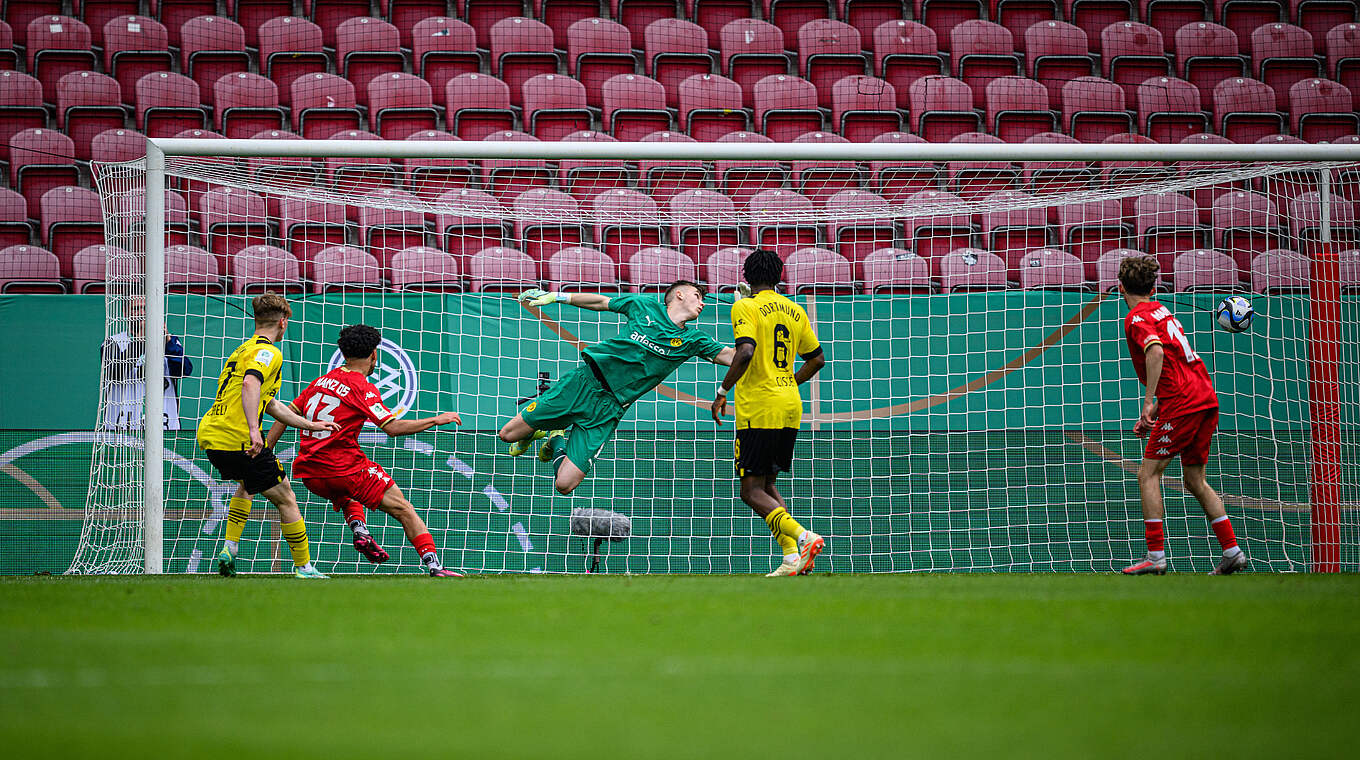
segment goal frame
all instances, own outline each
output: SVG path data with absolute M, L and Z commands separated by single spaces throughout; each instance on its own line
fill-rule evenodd
M 1360 144 L 1203 144 L 1078 144 L 830 143 L 576 142 L 293 140 L 147 138 L 145 166 L 146 201 L 145 284 L 147 325 L 164 323 L 165 190 L 167 157 L 421 158 L 459 160 L 504 159 L 559 160 L 563 159 L 817 161 L 1020 162 L 1031 161 L 1278 162 L 1360 162 Z M 1336 365 L 1340 357 L 1340 256 L 1333 243 L 1330 215 L 1331 171 L 1317 172 L 1321 209 L 1321 253 L 1311 261 L 1309 293 L 1308 388 L 1311 446 L 1310 572 L 1340 571 L 1341 446 L 1340 389 Z M 143 572 L 156 575 L 164 571 L 164 431 L 161 425 L 145 424 L 144 434 Z M 164 348 L 158 341 L 146 341 L 146 410 L 163 408 Z

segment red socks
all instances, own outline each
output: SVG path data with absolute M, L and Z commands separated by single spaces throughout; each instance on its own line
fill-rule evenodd
M 362 523 L 365 522 L 366 513 L 364 507 L 356 501 L 351 499 L 344 506 L 342 510 L 347 526 L 357 520 Z
M 1225 552 L 1233 548 L 1239 546 L 1229 518 L 1225 515 L 1211 522 L 1211 526 L 1222 548 Z
M 418 554 L 422 558 L 428 554 L 436 552 L 436 546 L 430 533 L 426 532 L 419 535 L 413 539 L 412 543 Z
M 1163 522 L 1160 518 L 1153 520 L 1145 520 L 1145 533 L 1148 550 L 1152 552 L 1159 552 L 1164 551 L 1164 537 Z

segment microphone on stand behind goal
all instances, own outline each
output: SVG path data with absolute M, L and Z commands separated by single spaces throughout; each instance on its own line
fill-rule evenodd
M 540 371 L 538 374 L 538 383 L 536 393 L 531 396 L 517 399 L 517 405 L 522 405 L 543 394 L 550 388 L 550 373 L 546 371 Z
M 573 508 L 570 515 L 570 527 L 572 534 L 581 536 L 588 552 L 587 557 L 589 563 L 585 572 L 593 574 L 599 572 L 600 550 L 603 541 L 621 542 L 631 536 L 631 521 L 628 516 L 608 510 L 591 508 Z

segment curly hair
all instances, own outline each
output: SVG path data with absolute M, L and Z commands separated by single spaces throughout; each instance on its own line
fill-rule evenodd
M 743 268 L 743 276 L 747 283 L 754 287 L 767 286 L 776 288 L 782 279 L 784 267 L 783 262 L 775 252 L 767 249 L 757 249 L 746 258 Z
M 663 303 L 668 304 L 671 298 L 673 292 L 682 287 L 691 287 L 697 290 L 701 299 L 707 295 L 707 288 L 702 284 L 697 282 L 686 280 L 678 280 L 666 288 L 663 295 Z
M 337 344 L 344 357 L 348 359 L 366 358 L 371 356 L 381 342 L 381 334 L 377 329 L 367 325 L 359 324 L 345 327 L 339 332 Z
M 1150 256 L 1131 256 L 1121 261 L 1118 273 L 1118 279 L 1126 292 L 1133 295 L 1142 296 L 1151 295 L 1156 285 L 1159 271 L 1159 264 L 1157 258 Z
M 261 326 L 276 324 L 282 319 L 291 317 L 292 311 L 285 297 L 272 291 L 268 291 L 263 294 L 254 298 L 252 302 L 252 309 L 256 325 Z

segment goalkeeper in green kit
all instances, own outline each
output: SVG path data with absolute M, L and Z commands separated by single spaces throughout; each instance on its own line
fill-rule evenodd
M 664 380 L 677 366 L 695 356 L 729 367 L 735 351 L 689 325 L 703 312 L 706 289 L 700 284 L 683 280 L 668 286 L 661 300 L 640 294 L 613 295 L 547 292 L 534 288 L 518 295 L 519 302 L 536 307 L 562 302 L 593 311 L 614 311 L 628 319 L 625 328 L 618 336 L 582 350 L 583 364 L 567 374 L 498 431 L 500 439 L 509 443 L 512 456 L 523 455 L 535 439 L 548 438 L 539 449 L 539 460 L 554 463 L 556 490 L 563 495 L 571 493 L 583 480 L 630 405 Z

